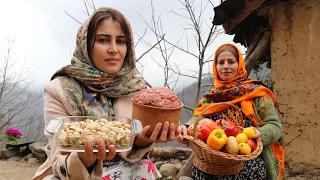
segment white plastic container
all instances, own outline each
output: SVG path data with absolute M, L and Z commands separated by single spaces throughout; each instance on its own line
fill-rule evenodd
M 116 152 L 123 152 L 128 151 L 132 148 L 135 137 L 137 135 L 142 131 L 142 126 L 140 121 L 133 119 L 124 117 L 102 116 L 65 116 L 67 117 L 56 118 L 50 121 L 50 122 L 47 126 L 46 131 L 51 134 L 54 134 L 54 136 L 58 149 L 65 152 L 85 152 L 85 140 L 91 140 L 94 146 L 93 153 L 98 151 L 96 147 L 98 139 L 103 138 L 105 142 L 106 147 L 112 144 L 116 146 Z M 108 148 L 106 151 L 108 152 Z

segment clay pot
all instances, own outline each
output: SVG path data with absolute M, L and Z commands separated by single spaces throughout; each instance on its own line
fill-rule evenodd
M 181 102 L 181 106 L 176 108 L 162 108 L 144 105 L 139 104 L 135 102 L 131 99 L 131 100 L 133 104 L 132 114 L 132 118 L 136 119 L 140 121 L 143 127 L 150 125 L 150 129 L 147 134 L 147 135 L 151 135 L 153 131 L 156 124 L 160 122 L 163 123 L 168 120 L 169 124 L 174 123 L 177 129 L 180 123 L 180 117 L 181 111 L 184 105 Z

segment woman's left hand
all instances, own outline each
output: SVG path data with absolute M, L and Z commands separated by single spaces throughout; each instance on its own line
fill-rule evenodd
M 257 139 L 262 136 L 262 134 L 257 128 L 253 127 L 253 128 L 255 132 L 255 136 L 254 134 L 253 138 Z
M 150 143 L 164 143 L 168 142 L 173 141 L 175 140 L 177 135 L 180 134 L 180 130 L 177 128 L 176 127 L 174 123 L 171 123 L 169 126 L 169 122 L 165 121 L 163 124 L 159 122 L 155 127 L 151 135 L 149 136 L 146 135 L 150 128 L 150 126 L 145 126 L 140 135 L 139 135 L 141 139 Z M 161 130 L 162 127 L 162 132 Z

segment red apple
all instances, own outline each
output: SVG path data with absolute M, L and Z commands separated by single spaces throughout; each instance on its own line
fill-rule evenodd
M 248 139 L 246 143 L 250 146 L 251 150 L 252 153 L 256 148 L 256 144 L 252 139 Z

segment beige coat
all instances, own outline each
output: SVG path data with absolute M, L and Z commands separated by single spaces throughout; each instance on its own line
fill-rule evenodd
M 45 136 L 47 137 L 49 142 L 46 146 L 45 149 L 47 156 L 47 160 L 40 166 L 35 175 L 32 179 L 37 180 L 42 179 L 47 180 L 54 176 L 57 176 L 64 180 L 65 179 L 79 180 L 96 179 L 101 179 L 102 173 L 102 168 L 103 162 L 98 160 L 91 174 L 88 173 L 87 169 L 79 158 L 76 152 L 74 152 L 68 155 L 60 155 L 60 153 L 55 145 L 54 136 L 45 131 L 44 132 Z M 72 112 L 68 112 L 69 106 L 68 102 L 64 95 L 61 87 L 59 78 L 56 78 L 45 86 L 44 91 L 44 112 L 45 128 L 51 119 L 66 116 L 73 116 Z M 116 116 L 121 117 L 131 117 L 132 109 L 132 104 L 130 100 L 131 96 L 116 98 L 113 108 Z M 140 160 L 145 154 L 152 150 L 154 144 L 149 146 L 149 147 L 135 151 L 131 151 L 127 153 L 121 153 L 120 156 L 124 159 L 130 162 L 136 162 Z M 66 176 L 64 176 L 62 172 L 66 169 Z

